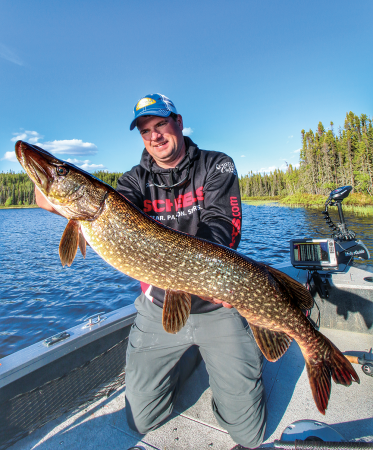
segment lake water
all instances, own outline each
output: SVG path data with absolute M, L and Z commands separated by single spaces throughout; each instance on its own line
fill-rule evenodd
M 140 292 L 139 283 L 115 270 L 94 253 L 91 248 L 87 247 L 87 256 L 85 261 L 79 251 L 71 267 L 62 267 L 59 259 L 58 250 L 59 242 L 67 222 L 65 219 L 40 209 L 0 209 L 0 358 L 80 323 L 86 318 L 100 311 L 108 312 L 132 303 Z M 283 207 L 268 204 L 260 206 L 243 205 L 243 233 L 239 251 L 256 260 L 272 264 L 289 261 L 289 240 L 293 238 L 320 237 L 318 230 L 328 234 L 328 228 L 323 227 L 324 222 L 319 210 L 310 209 Z M 373 257 L 372 217 L 357 216 L 345 213 L 347 224 L 367 246 Z M 336 215 L 332 215 L 334 222 L 338 221 Z

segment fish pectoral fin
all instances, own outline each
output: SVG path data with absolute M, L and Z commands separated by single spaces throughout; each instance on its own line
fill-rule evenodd
M 86 240 L 83 235 L 80 229 L 79 234 L 79 240 L 78 242 L 79 248 L 84 259 L 85 259 L 86 255 L 86 247 L 87 243 Z
M 271 274 L 275 278 L 282 283 L 282 284 L 291 295 L 294 302 L 302 309 L 308 310 L 312 308 L 314 304 L 313 298 L 310 292 L 300 283 L 292 278 L 288 275 L 272 267 L 268 266 L 267 265 L 267 269 Z
M 80 225 L 78 221 L 74 220 L 69 220 L 67 225 L 62 236 L 59 247 L 59 255 L 63 268 L 66 264 L 70 267 L 76 255 L 78 247 L 79 239 L 79 235 Z
M 185 325 L 190 314 L 191 308 L 191 294 L 182 291 L 167 289 L 165 293 L 163 309 L 162 320 L 163 327 L 166 332 L 170 333 L 175 334 L 180 331 L 183 326 Z
M 253 333 L 255 339 L 260 349 L 267 360 L 273 362 L 277 361 L 282 355 L 286 352 L 290 345 L 292 340 L 289 336 L 282 332 L 273 331 L 259 326 L 254 325 L 250 323 L 250 327 Z

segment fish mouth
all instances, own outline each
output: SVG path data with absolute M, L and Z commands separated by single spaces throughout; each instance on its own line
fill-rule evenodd
M 22 141 L 17 141 L 15 145 L 15 151 L 17 159 L 35 184 L 40 188 L 46 191 L 49 185 L 53 180 L 54 176 L 54 164 L 61 164 L 61 162 L 55 158 L 50 153 L 39 147 Z

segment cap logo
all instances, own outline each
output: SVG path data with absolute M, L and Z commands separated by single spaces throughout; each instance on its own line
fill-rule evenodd
M 146 98 L 142 98 L 137 104 L 136 107 L 136 111 L 138 111 L 140 109 L 153 104 L 156 103 L 156 100 L 150 98 L 144 97 Z

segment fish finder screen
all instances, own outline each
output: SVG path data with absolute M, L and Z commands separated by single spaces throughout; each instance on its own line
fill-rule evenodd
M 322 242 L 318 243 L 293 243 L 294 253 L 294 260 L 297 262 L 319 262 L 321 261 L 330 262 L 328 247 L 328 242 Z

